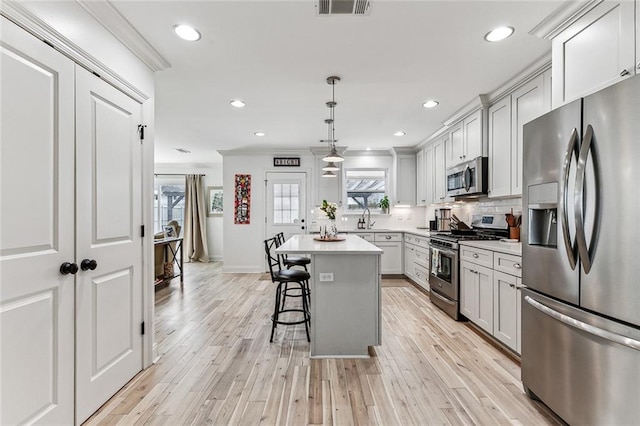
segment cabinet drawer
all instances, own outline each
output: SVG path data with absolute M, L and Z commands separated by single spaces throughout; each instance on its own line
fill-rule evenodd
M 423 267 L 428 269 L 429 261 L 429 250 L 421 247 L 416 247 L 414 254 L 415 255 L 414 262 L 422 266 Z
M 493 268 L 493 253 L 492 251 L 461 245 L 459 250 L 460 254 L 460 260 L 465 260 L 473 263 L 479 265 L 484 266 L 489 268 Z
M 353 234 L 356 235 L 364 239 L 369 242 L 374 242 L 374 234 L 372 233 L 360 233 L 358 232 Z
M 429 290 L 428 281 L 429 276 L 428 271 L 424 268 L 416 264 L 414 264 L 414 280 L 422 287 L 428 290 Z
M 494 253 L 493 268 L 494 270 L 499 271 L 518 277 L 522 277 L 522 260 L 521 256 L 517 256 L 496 252 Z
M 420 236 L 414 236 L 414 238 L 415 244 L 423 248 L 428 249 L 429 243 L 429 239 L 428 237 Z
M 382 233 L 376 233 L 374 234 L 376 243 L 377 242 L 401 242 L 402 240 L 402 233 L 386 233 L 380 232 Z

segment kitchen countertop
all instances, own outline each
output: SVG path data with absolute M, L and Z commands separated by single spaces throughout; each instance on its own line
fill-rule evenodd
M 518 256 L 522 256 L 522 242 L 485 241 L 487 240 L 468 240 L 466 241 L 460 241 L 459 244 L 472 247 L 483 249 L 490 250 L 512 255 Z
M 340 232 L 353 233 L 385 233 L 394 232 L 409 233 L 421 236 L 428 237 L 430 236 L 430 232 L 428 229 L 408 228 L 374 228 L 370 229 L 361 229 L 345 230 Z
M 383 250 L 355 235 L 342 234 L 338 234 L 338 237 L 346 238 L 342 241 L 318 241 L 313 239 L 319 235 L 310 234 L 305 235 L 294 235 L 274 251 L 279 254 L 287 253 L 292 254 L 382 254 Z

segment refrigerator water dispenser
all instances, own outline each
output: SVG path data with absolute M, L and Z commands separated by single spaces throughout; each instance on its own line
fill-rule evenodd
M 551 183 L 532 185 L 528 187 L 528 220 L 529 224 L 528 231 L 528 244 L 533 245 L 557 248 L 558 185 L 556 181 Z

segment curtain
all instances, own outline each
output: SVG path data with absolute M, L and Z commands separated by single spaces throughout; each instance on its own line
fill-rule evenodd
M 207 239 L 206 221 L 207 217 L 207 207 L 205 203 L 205 198 L 202 175 L 186 175 L 185 190 L 184 242 L 188 261 L 192 261 L 209 262 L 209 257 Z

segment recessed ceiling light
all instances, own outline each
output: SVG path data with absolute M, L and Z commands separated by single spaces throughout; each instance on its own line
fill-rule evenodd
M 512 35 L 515 31 L 513 27 L 499 27 L 492 30 L 485 35 L 484 38 L 486 41 L 491 42 L 500 41 L 505 39 Z
M 398 131 L 394 133 L 394 136 L 396 136 L 400 137 L 406 135 L 406 133 L 402 131 Z
M 245 106 L 245 102 L 244 102 L 240 100 L 233 100 L 229 103 L 231 103 L 231 105 L 237 108 L 241 108 Z
M 254 135 L 260 137 L 262 137 L 266 135 L 266 133 L 264 132 L 254 132 Z
M 367 146 L 366 151 L 370 151 L 371 149 L 372 148 L 368 147 Z
M 435 107 L 439 105 L 439 102 L 435 100 L 429 100 L 425 102 L 421 105 L 425 108 L 431 108 Z
M 188 150 L 183 148 L 173 148 L 177 151 L 184 154 L 188 154 L 192 152 Z
M 187 25 L 180 24 L 178 25 L 174 25 L 173 29 L 177 36 L 185 40 L 190 41 L 196 41 L 200 39 L 201 35 L 199 31 L 192 27 Z

